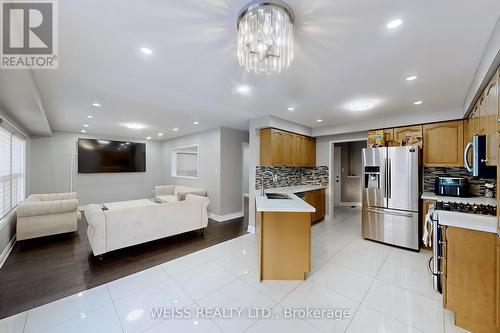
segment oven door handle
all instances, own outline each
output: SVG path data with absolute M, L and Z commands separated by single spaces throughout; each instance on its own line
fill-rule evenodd
M 409 213 L 399 212 L 387 210 L 381 210 L 370 208 L 366 208 L 366 211 L 374 213 L 382 214 L 386 214 L 390 215 L 406 217 L 413 217 L 413 214 Z

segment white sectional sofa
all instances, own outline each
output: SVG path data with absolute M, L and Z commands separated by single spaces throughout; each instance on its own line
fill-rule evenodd
M 170 185 L 165 185 L 163 186 L 155 186 L 154 190 L 155 200 L 158 202 L 173 202 L 185 200 L 184 199 L 187 194 L 192 194 L 202 196 L 207 196 L 206 190 L 202 189 L 184 186 Z
M 94 255 L 100 255 L 111 251 L 194 230 L 206 228 L 208 224 L 207 208 L 209 204 L 209 199 L 201 196 L 188 194 L 183 201 L 167 203 L 160 203 L 138 207 L 120 208 L 105 210 L 99 205 L 88 205 L 85 209 L 88 226 L 87 234 Z
M 71 193 L 37 194 L 31 195 L 17 206 L 17 223 L 16 240 L 22 240 L 69 232 L 73 232 L 77 230 L 77 221 L 79 217 L 77 193 L 73 192 Z

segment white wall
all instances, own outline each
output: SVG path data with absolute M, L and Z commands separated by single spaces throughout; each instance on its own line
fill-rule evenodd
M 499 17 L 485 49 L 468 92 L 464 105 L 464 116 L 472 108 L 475 101 L 479 97 L 478 95 L 483 91 L 500 64 L 500 17 Z
M 229 214 L 239 212 L 243 212 L 243 184 L 242 180 L 243 176 L 243 147 L 242 143 L 248 142 L 249 132 L 227 128 L 221 128 L 221 191 L 221 200 L 220 215 Z
M 243 145 L 243 193 L 248 194 L 249 192 L 249 164 L 250 162 L 249 157 L 250 155 L 249 144 L 247 143 Z
M 161 168 L 161 142 L 146 141 L 146 173 L 121 173 L 77 174 L 77 138 L 96 138 L 100 139 L 141 142 L 135 139 L 88 135 L 65 132 L 54 132 L 52 137 L 32 137 L 30 157 L 32 166 L 30 174 L 30 193 L 42 193 L 65 192 L 70 191 L 70 184 L 71 174 L 73 174 L 73 191 L 78 192 L 78 197 L 81 206 L 91 203 L 98 203 L 146 198 L 152 197 L 153 186 L 160 184 L 162 179 Z M 70 169 L 72 157 L 74 161 L 74 170 Z
M 210 130 L 169 140 L 162 142 L 161 184 L 167 185 L 171 184 L 202 188 L 207 191 L 210 202 L 208 210 L 213 213 L 219 214 L 220 210 L 220 128 Z M 189 179 L 176 177 L 172 177 L 172 150 L 175 148 L 198 144 L 199 164 L 198 179 Z

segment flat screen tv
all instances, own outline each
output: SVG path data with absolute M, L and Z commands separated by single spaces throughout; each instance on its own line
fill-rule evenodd
M 78 173 L 109 173 L 132 172 L 146 172 L 146 145 L 143 143 L 139 143 L 115 141 L 78 138 Z

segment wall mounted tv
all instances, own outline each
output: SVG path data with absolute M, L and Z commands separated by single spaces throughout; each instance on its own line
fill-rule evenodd
M 78 173 L 109 173 L 132 172 L 146 172 L 146 145 L 143 143 L 139 143 L 115 141 L 78 138 Z

